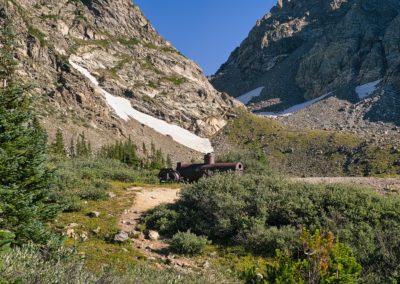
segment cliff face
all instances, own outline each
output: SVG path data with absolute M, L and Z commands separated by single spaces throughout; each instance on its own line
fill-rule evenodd
M 66 134 L 71 136 L 75 133 L 84 131 L 99 145 L 113 139 L 123 139 L 131 135 L 140 140 L 149 140 L 149 133 L 154 130 L 150 127 L 144 127 L 143 122 L 138 123 L 130 117 L 125 119 L 105 100 L 104 91 L 120 98 L 125 98 L 135 110 L 183 128 L 203 137 L 209 137 L 225 125 L 230 110 L 234 103 L 229 97 L 215 90 L 205 77 L 200 67 L 182 55 L 158 34 L 138 8 L 128 0 L 3 0 L 0 5 L 12 18 L 17 39 L 18 50 L 16 57 L 20 64 L 18 74 L 23 82 L 33 86 L 32 94 L 39 98 L 38 109 L 45 125 L 51 135 L 56 128 L 62 128 Z M 98 87 L 70 64 L 75 63 L 89 72 L 99 82 Z M 153 138 L 157 143 L 169 138 L 155 133 Z
M 219 90 L 236 97 L 260 87 L 264 87 L 262 94 L 251 101 L 253 110 L 279 111 L 304 101 L 316 98 L 333 91 L 336 97 L 355 103 L 359 101 L 355 87 L 382 79 L 379 91 L 386 90 L 387 94 L 397 101 L 400 84 L 400 2 L 396 0 L 279 0 L 277 5 L 259 21 L 240 46 L 233 52 L 228 60 L 211 79 L 212 84 Z M 369 117 L 376 117 L 376 114 L 364 114 Z

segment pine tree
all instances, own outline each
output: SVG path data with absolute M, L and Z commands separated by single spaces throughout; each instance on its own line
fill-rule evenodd
M 79 157 L 88 157 L 92 155 L 91 148 L 91 146 L 89 142 L 87 142 L 84 131 L 79 136 L 77 140 L 76 147 L 76 156 Z
M 146 168 L 148 167 L 148 151 L 145 143 L 143 141 L 142 145 L 142 149 L 143 157 L 141 164 L 141 167 L 145 169 Z
M 58 129 L 56 133 L 56 137 L 54 142 L 51 144 L 50 148 L 50 152 L 55 155 L 63 157 L 66 157 L 67 153 L 65 147 L 65 145 L 63 135 L 60 129 Z
M 52 175 L 46 165 L 46 133 L 40 126 L 31 107 L 32 101 L 30 97 L 26 95 L 27 88 L 21 86 L 15 78 L 16 62 L 13 55 L 14 51 L 14 36 L 11 26 L 11 21 L 7 16 L 0 31 L 0 42 L 2 46 L 0 50 L 0 80 L 1 84 L 0 89 L 0 209 L 0 227 L 16 234 L 16 243 L 22 243 L 29 240 L 43 244 L 50 236 L 44 224 L 56 215 L 56 207 L 48 203 L 48 194 Z
M 73 138 L 72 137 L 70 141 L 69 152 L 69 157 L 73 159 L 74 158 L 76 157 L 76 147 L 75 142 Z
M 98 154 L 101 158 L 115 159 L 120 161 L 130 166 L 137 167 L 141 165 L 141 162 L 137 154 L 137 149 L 136 145 L 132 141 L 130 137 L 127 142 L 121 142 L 117 141 L 114 145 L 106 145 L 101 148 Z
M 156 148 L 154 143 L 152 140 L 151 145 L 151 152 L 150 153 L 151 157 L 155 157 L 156 153 Z
M 145 143 L 143 141 L 142 146 L 142 151 L 144 156 L 147 157 L 148 153 L 147 148 Z
M 157 149 L 159 150 L 155 150 L 155 154 L 152 158 L 151 167 L 153 169 L 160 169 L 164 167 L 165 165 L 165 161 L 163 157 L 163 155 L 161 149 Z
M 168 154 L 167 153 L 166 163 L 166 167 L 168 168 L 172 168 L 173 166 L 172 160 L 170 155 Z

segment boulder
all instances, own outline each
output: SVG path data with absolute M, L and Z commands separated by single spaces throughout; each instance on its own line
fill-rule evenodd
M 83 242 L 87 241 L 89 237 L 88 238 L 88 233 L 86 232 L 82 232 L 80 235 L 80 241 Z
M 124 232 L 125 231 L 121 231 L 114 236 L 114 240 L 115 242 L 119 242 L 120 243 L 125 242 L 129 240 L 129 236 L 128 233 Z
M 153 230 L 150 230 L 148 233 L 148 238 L 153 241 L 155 241 L 159 240 L 160 236 L 158 232 Z
M 67 228 L 67 229 L 64 233 L 65 236 L 69 238 L 74 238 L 75 236 L 75 230 L 71 228 Z
M 65 227 L 66 229 L 71 228 L 75 228 L 81 226 L 77 223 L 70 223 Z
M 116 194 L 112 192 L 107 192 L 108 197 L 111 198 L 115 198 L 116 196 Z

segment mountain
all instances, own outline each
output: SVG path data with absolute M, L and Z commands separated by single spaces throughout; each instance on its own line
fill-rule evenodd
M 32 86 L 31 93 L 37 98 L 36 107 L 51 138 L 59 127 L 68 139 L 84 132 L 95 148 L 118 139 L 127 139 L 130 135 L 140 146 L 143 141 L 148 144 L 152 141 L 159 147 L 166 149 L 179 157 L 183 155 L 190 157 L 193 153 L 213 151 L 208 139 L 225 125 L 231 109 L 236 103 L 228 96 L 215 90 L 204 75 L 199 66 L 181 54 L 171 44 L 161 37 L 144 16 L 138 7 L 128 0 L 66 0 L 54 1 L 32 0 L 7 0 L 0 3 L 2 19 L 8 14 L 12 16 L 18 49 L 15 56 L 19 63 L 18 74 L 22 82 Z
M 303 128 L 323 128 L 361 132 L 365 129 L 376 131 L 394 131 L 398 133 L 400 106 L 400 2 L 396 0 L 381 1 L 376 0 L 279 0 L 276 6 L 259 21 L 239 47 L 234 50 L 227 61 L 210 79 L 215 88 L 237 98 L 248 105 L 253 111 L 280 119 L 286 123 Z

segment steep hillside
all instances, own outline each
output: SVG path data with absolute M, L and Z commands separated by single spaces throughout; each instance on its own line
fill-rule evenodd
M 266 158 L 272 170 L 289 175 L 309 177 L 334 176 L 378 176 L 383 177 L 400 175 L 400 151 L 397 145 L 390 144 L 384 145 L 375 141 L 365 139 L 353 134 L 322 130 L 300 130 L 288 127 L 270 118 L 259 117 L 253 114 L 242 112 L 238 117 L 230 122 L 213 140 L 216 151 L 219 156 L 232 155 L 239 159 L 245 159 L 247 153 Z M 241 151 L 242 149 L 244 157 L 236 157 Z
M 138 8 L 128 0 L 68 0 L 54 1 L 32 0 L 6 0 L 1 2 L 3 19 L 6 14 L 12 15 L 18 48 L 16 56 L 20 64 L 18 74 L 24 83 L 32 85 L 32 94 L 38 97 L 37 104 L 44 123 L 51 136 L 57 128 L 61 128 L 68 138 L 84 131 L 96 147 L 115 139 L 123 139 L 131 135 L 135 141 L 148 143 L 152 140 L 160 147 L 167 148 L 176 155 L 193 155 L 192 150 L 203 152 L 210 152 L 210 147 L 202 137 L 210 137 L 225 125 L 233 102 L 229 97 L 216 91 L 210 84 L 197 65 L 182 55 L 158 34 Z M 196 134 L 191 136 L 186 130 Z
M 334 129 L 357 127 L 359 123 L 352 123 L 357 118 L 362 125 L 367 120 L 366 128 L 380 122 L 391 125 L 388 130 L 395 125 L 399 125 L 400 97 L 400 2 L 396 0 L 381 1 L 375 0 L 279 0 L 277 5 L 257 23 L 248 36 L 232 54 L 228 60 L 211 79 L 212 84 L 219 90 L 229 93 L 232 97 L 238 97 L 254 111 L 267 115 L 290 116 L 288 108 L 313 99 L 322 99 L 320 105 L 334 109 L 328 115 L 324 111 L 324 107 L 317 108 L 297 119 L 293 118 L 289 123 L 302 127 L 314 126 L 312 120 L 303 118 L 307 115 L 320 121 L 316 126 Z M 329 97 L 334 97 L 341 102 L 331 105 Z M 340 125 L 335 117 L 339 117 Z

